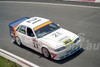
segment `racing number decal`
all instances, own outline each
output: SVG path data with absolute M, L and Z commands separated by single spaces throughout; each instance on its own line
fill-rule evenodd
M 53 37 L 57 37 L 63 33 L 57 32 L 52 34 Z
M 38 48 L 38 44 L 34 42 L 33 43 L 35 48 Z
M 33 44 L 35 48 L 38 48 L 37 40 L 35 39 L 31 40 L 33 41 Z

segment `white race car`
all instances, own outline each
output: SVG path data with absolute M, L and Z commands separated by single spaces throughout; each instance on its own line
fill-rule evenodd
M 39 17 L 35 17 L 29 18 L 30 17 L 25 17 L 21 19 L 16 21 L 9 24 L 10 32 L 11 37 L 14 39 L 19 46 L 23 45 L 28 47 L 42 54 L 47 58 L 51 58 L 56 60 L 60 60 L 65 58 L 71 55 L 79 50 L 80 50 L 81 46 L 80 48 L 80 41 L 79 37 L 75 34 L 71 32 L 60 27 L 58 27 L 60 26 L 56 24 L 47 19 Z

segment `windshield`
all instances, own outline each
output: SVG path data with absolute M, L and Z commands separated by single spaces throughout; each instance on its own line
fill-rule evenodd
M 59 28 L 61 28 L 54 23 L 50 23 L 52 24 L 49 24 L 35 31 L 37 38 L 40 38 L 56 30 Z

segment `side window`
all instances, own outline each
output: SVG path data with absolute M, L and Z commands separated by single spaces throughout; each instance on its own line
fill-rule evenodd
M 27 35 L 31 37 L 34 37 L 34 35 L 31 29 L 27 27 Z
M 19 30 L 19 32 L 24 33 L 22 34 L 26 34 L 26 26 L 21 26 Z

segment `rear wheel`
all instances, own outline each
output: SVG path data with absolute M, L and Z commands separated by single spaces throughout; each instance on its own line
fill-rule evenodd
M 43 47 L 42 50 L 42 54 L 47 58 L 51 58 L 50 54 L 48 50 L 48 49 Z
M 15 40 L 18 46 L 22 46 L 21 39 L 20 41 L 19 37 L 15 37 L 17 38 Z

